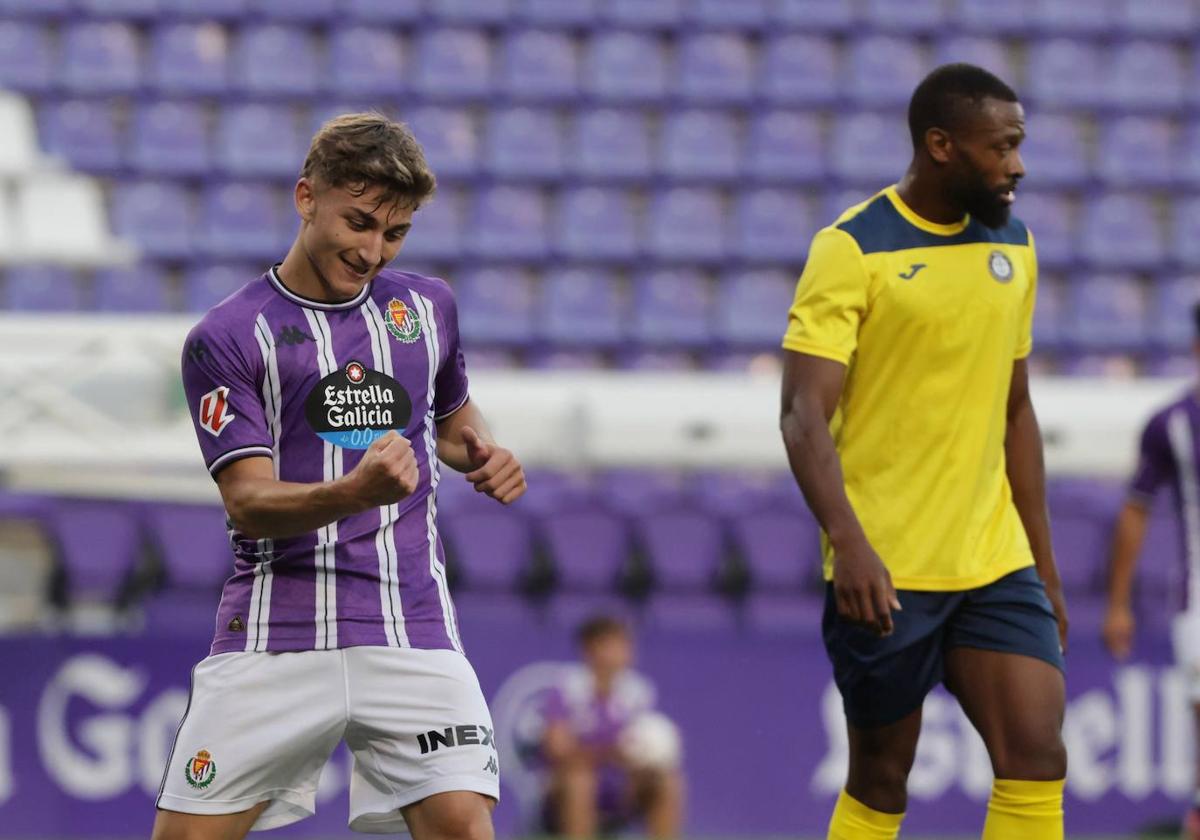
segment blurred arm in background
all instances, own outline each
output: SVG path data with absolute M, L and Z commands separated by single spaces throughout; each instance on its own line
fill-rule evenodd
M 1138 556 L 1145 537 L 1148 520 L 1148 509 L 1138 499 L 1128 499 L 1118 515 L 1114 531 L 1108 585 L 1108 606 L 1102 630 L 1103 641 L 1116 659 L 1125 659 L 1131 651 L 1136 625 L 1131 604 L 1132 590 Z

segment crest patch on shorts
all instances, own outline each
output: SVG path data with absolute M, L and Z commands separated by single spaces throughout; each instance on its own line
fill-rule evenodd
M 195 756 L 189 759 L 185 765 L 185 777 L 189 785 L 196 789 L 203 790 L 210 786 L 215 778 L 217 771 L 216 765 L 208 751 L 201 748 Z

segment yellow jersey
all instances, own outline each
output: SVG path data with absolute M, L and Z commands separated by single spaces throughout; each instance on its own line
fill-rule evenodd
M 1014 218 L 1002 229 L 990 229 L 968 217 L 953 225 L 936 224 L 920 218 L 891 187 L 850 209 L 815 235 L 790 313 L 783 348 L 847 364 L 844 389 L 831 428 L 842 465 L 848 498 L 868 537 L 899 589 L 958 591 L 982 586 L 1034 562 L 1028 540 L 1014 505 L 1005 467 L 1006 408 L 1014 361 L 1030 354 L 1037 271 L 1033 239 L 1024 224 Z M 832 551 L 823 535 L 826 580 L 832 575 Z

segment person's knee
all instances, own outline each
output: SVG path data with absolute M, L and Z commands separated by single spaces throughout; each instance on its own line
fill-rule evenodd
M 162 810 L 157 812 L 152 832 L 151 840 L 242 840 L 247 834 L 251 826 L 268 803 L 264 802 L 246 812 L 224 815 L 201 815 Z
M 479 794 L 465 794 L 434 797 L 424 803 L 419 818 L 409 821 L 415 840 L 494 840 L 489 799 Z
M 1065 778 L 1067 770 L 1067 752 L 1059 732 L 1034 733 L 1026 732 L 1006 739 L 993 747 L 992 764 L 996 778 L 1033 781 L 1052 781 Z

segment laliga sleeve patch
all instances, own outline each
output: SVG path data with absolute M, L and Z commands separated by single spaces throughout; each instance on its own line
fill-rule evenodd
M 410 396 L 400 383 L 383 373 L 367 368 L 359 361 L 351 361 L 344 368 L 321 379 L 309 394 L 305 403 L 305 416 L 309 425 L 319 437 L 337 446 L 352 449 L 366 449 L 375 440 L 392 430 L 403 432 L 411 419 L 412 405 Z
M 199 405 L 198 420 L 200 426 L 215 437 L 219 437 L 221 433 L 236 416 L 228 412 L 228 400 L 229 388 L 225 386 L 219 386 L 201 397 Z

